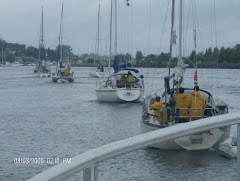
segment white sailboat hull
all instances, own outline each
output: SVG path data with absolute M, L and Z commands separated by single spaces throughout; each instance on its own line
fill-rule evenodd
M 23 66 L 23 64 L 17 63 L 11 65 L 14 67 Z
M 73 72 L 72 74 L 71 72 L 69 76 L 60 76 L 62 75 L 56 76 L 52 76 L 52 81 L 55 82 L 60 82 L 61 83 L 66 82 L 66 81 L 71 83 L 74 82 L 73 76 Z
M 90 74 L 90 77 L 100 78 L 104 78 L 109 76 L 110 74 L 110 72 L 108 71 L 101 72 L 99 71 L 93 70 L 95 71 L 90 72 L 89 76 Z
M 69 81 L 64 79 L 59 79 L 58 78 L 57 83 L 69 83 Z
M 162 142 L 158 144 L 153 145 L 151 146 L 157 148 L 161 149 L 172 150 L 184 149 L 189 150 L 201 150 L 208 149 L 212 147 L 218 147 L 220 143 L 224 140 L 229 137 L 230 131 L 230 127 L 228 127 L 223 129 L 219 128 L 208 130 L 204 132 L 190 135 Z M 148 122 L 142 121 L 141 122 L 141 132 L 144 133 L 160 129 L 165 129 L 163 128 L 159 128 L 147 123 Z M 178 125 L 173 125 L 176 126 Z
M 144 93 L 144 89 L 137 88 L 133 89 L 120 88 L 114 89 L 110 88 L 108 89 L 96 89 L 96 93 L 98 101 L 109 102 L 126 102 L 139 101 L 142 96 L 143 98 Z
M 177 144 L 176 143 L 173 139 L 171 140 L 165 141 L 158 144 L 151 145 L 151 147 L 157 148 L 159 149 L 174 150 L 183 149 L 182 147 Z M 159 128 L 148 125 L 141 121 L 141 133 L 146 133 L 152 131 L 158 130 Z
M 38 76 L 41 77 L 51 77 L 51 73 L 50 72 L 48 73 L 42 73 Z

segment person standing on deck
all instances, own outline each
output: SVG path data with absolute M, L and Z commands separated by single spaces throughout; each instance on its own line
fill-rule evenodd
M 178 121 L 179 123 L 183 122 L 187 122 L 188 119 L 186 119 L 188 118 L 183 116 L 188 116 L 188 99 L 189 99 L 187 95 L 187 94 L 184 93 L 184 88 L 180 87 L 178 93 L 179 94 L 176 94 L 174 98 L 175 98 L 176 102 L 176 108 L 179 109 L 179 121 Z
M 199 88 L 200 87 L 196 86 L 194 87 L 194 91 L 192 91 L 189 97 L 188 106 L 190 112 L 191 120 L 191 121 L 195 120 L 200 119 L 202 118 L 203 112 L 206 106 L 204 96 L 199 92 Z
M 120 88 L 125 87 L 125 85 L 127 77 L 123 74 L 118 81 L 118 87 Z
M 70 72 L 71 68 L 70 64 L 68 64 L 67 67 L 68 72 Z
M 133 83 L 134 79 L 134 77 L 129 70 L 128 72 L 127 81 L 126 79 L 127 83 Z

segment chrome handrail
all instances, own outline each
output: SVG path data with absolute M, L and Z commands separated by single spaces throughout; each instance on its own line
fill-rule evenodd
M 81 154 L 72 158 L 72 164 L 66 164 L 62 163 L 52 167 L 28 180 L 29 181 L 34 181 L 53 180 L 57 181 L 66 179 L 82 171 L 83 171 L 83 180 L 88 181 L 92 180 L 97 181 L 98 179 L 98 163 L 142 148 L 165 141 L 176 138 L 207 130 L 231 125 L 238 124 L 237 135 L 238 133 L 238 171 L 237 169 L 238 176 L 238 180 L 240 180 L 240 112 L 236 112 L 212 117 L 201 120 L 197 120 L 176 126 L 167 127 L 159 130 L 153 131 L 143 134 L 115 142 L 96 148 Z

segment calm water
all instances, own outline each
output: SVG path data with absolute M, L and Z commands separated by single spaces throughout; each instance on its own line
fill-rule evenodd
M 73 157 L 90 149 L 122 139 L 140 134 L 140 121 L 142 107 L 140 103 L 114 104 L 102 103 L 97 103 L 95 93 L 96 79 L 87 77 L 92 68 L 72 68 L 75 72 L 75 83 L 71 84 L 64 84 L 52 83 L 50 78 L 40 78 L 33 74 L 34 67 L 0 67 L 0 125 L 0 180 L 14 181 L 25 180 L 54 165 L 45 162 L 42 164 L 18 164 L 14 163 L 14 158 L 59 158 L 60 160 Z M 99 180 L 111 181 L 142 180 L 152 181 L 161 180 L 167 181 L 172 180 L 182 180 L 186 181 L 199 180 L 223 180 L 225 181 L 236 180 L 236 160 L 230 160 L 223 157 L 214 151 L 162 151 L 155 149 L 142 149 L 137 151 L 112 159 L 100 164 L 99 169 Z M 206 88 L 213 93 L 214 98 L 228 102 L 230 112 L 239 111 L 240 107 L 239 103 L 240 97 L 240 80 L 235 77 L 240 77 L 240 70 L 220 70 L 217 75 L 217 70 L 209 69 L 199 69 L 199 81 L 200 88 Z M 167 74 L 167 69 L 155 69 L 148 68 L 139 70 L 145 75 L 146 92 L 150 92 L 163 86 L 163 77 Z M 186 73 L 185 86 L 193 87 L 193 69 L 189 69 Z M 82 180 L 82 173 L 81 173 L 68 180 Z M 232 136 L 236 135 L 236 126 L 233 126 L 231 130 Z

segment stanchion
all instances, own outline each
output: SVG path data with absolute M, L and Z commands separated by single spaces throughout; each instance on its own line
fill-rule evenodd
M 90 168 L 85 169 L 83 172 L 83 181 L 98 181 L 98 165 L 96 165 Z

